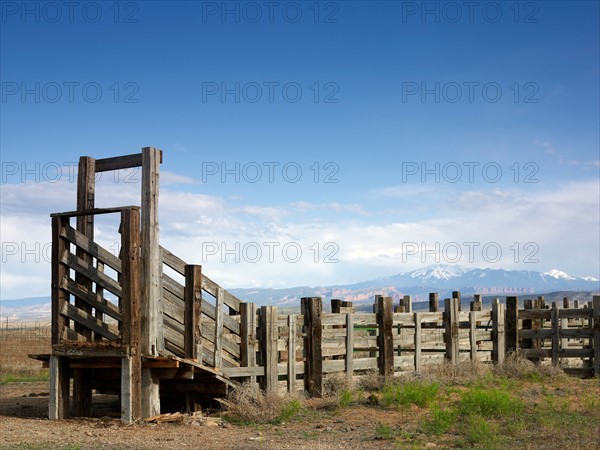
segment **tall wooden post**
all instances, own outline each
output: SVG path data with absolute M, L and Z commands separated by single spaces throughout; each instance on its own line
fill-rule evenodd
M 445 308 L 444 315 L 446 352 L 445 355 L 447 360 L 451 361 L 453 365 L 457 365 L 459 362 L 459 311 L 458 306 L 460 301 L 457 297 L 450 299 L 445 299 L 444 304 Z
M 594 376 L 600 379 L 600 295 L 594 295 L 592 304 L 593 310 L 593 323 L 594 328 L 593 335 L 593 341 L 594 353 L 593 360 Z
M 69 217 L 56 217 L 52 218 L 52 259 L 51 274 L 52 280 L 51 284 L 52 306 L 52 346 L 59 344 L 66 324 L 65 318 L 61 313 L 64 306 L 68 301 L 68 295 L 60 287 L 60 283 L 67 273 L 67 269 L 60 261 L 66 249 L 65 241 L 61 237 L 61 232 L 63 228 L 69 225 Z M 68 416 L 70 404 L 70 381 L 68 363 L 68 359 L 63 357 L 50 356 L 49 383 L 49 419 L 63 419 Z
M 463 310 L 462 309 L 461 295 L 460 291 L 453 291 L 452 294 L 452 298 L 458 299 L 458 310 L 459 312 Z
M 95 202 L 95 158 L 85 157 L 80 157 L 78 168 L 77 191 L 77 211 L 93 209 Z M 92 405 L 92 389 L 89 380 L 89 371 L 82 369 L 74 369 L 73 373 L 74 379 L 73 384 L 74 416 L 90 416 Z M 94 237 L 94 215 L 78 216 L 76 220 L 76 229 L 92 241 Z M 92 293 L 92 281 L 80 273 L 75 273 L 75 281 L 88 292 Z M 75 324 L 75 330 L 89 341 L 92 341 L 92 331 L 85 327 Z M 75 306 L 84 312 L 91 313 L 93 308 L 80 298 L 75 298 Z M 76 254 L 85 264 L 90 264 L 92 260 L 89 254 L 78 248 Z
M 498 299 L 494 299 L 492 303 L 492 339 L 493 343 L 492 354 L 492 361 L 500 365 L 504 363 L 505 355 L 505 318 L 504 305 L 501 304 Z
M 240 303 L 240 324 L 241 346 L 240 350 L 241 354 L 241 366 L 251 368 L 256 366 L 256 344 L 257 340 L 256 331 L 257 326 L 256 309 L 256 305 L 253 303 Z M 253 386 L 256 382 L 256 376 L 252 375 L 247 379 Z
M 121 300 L 123 324 L 122 329 L 122 343 L 129 349 L 128 356 L 122 359 L 121 376 L 121 415 L 124 422 L 130 423 L 142 417 L 142 368 L 141 343 L 140 304 L 140 210 L 132 208 L 121 211 L 121 241 L 122 255 L 121 259 L 122 269 L 121 281 L 122 295 Z
M 304 317 L 306 359 L 304 369 L 304 379 L 305 389 L 310 397 L 321 397 L 323 392 L 322 355 L 322 301 L 321 297 L 305 297 L 301 299 L 301 311 Z
M 197 361 L 201 361 L 202 356 L 201 347 L 201 329 L 200 320 L 201 316 L 202 288 L 202 269 L 200 265 L 185 265 L 184 311 L 184 337 L 185 357 Z
M 158 202 L 159 196 L 159 171 L 161 156 L 161 150 L 146 146 L 142 149 L 141 226 L 141 321 L 142 331 L 141 350 L 143 356 L 157 356 L 164 348 L 163 332 L 161 279 L 162 265 L 159 248 Z M 158 377 L 150 368 L 142 369 L 142 417 L 150 417 L 160 413 L 159 381 Z
M 262 377 L 261 388 L 268 392 L 277 392 L 278 370 L 278 347 L 277 349 L 278 333 L 277 307 L 273 306 L 263 306 L 261 309 L 260 319 L 261 341 L 260 340 L 261 348 L 262 360 L 266 376 Z
M 386 377 L 393 377 L 394 369 L 394 353 L 392 327 L 393 321 L 392 298 L 378 296 L 376 299 L 377 303 L 378 345 L 378 365 L 380 374 Z
M 432 312 L 438 312 L 439 310 L 439 294 L 437 293 L 429 293 L 429 311 Z
M 513 296 L 511 297 L 506 297 L 505 326 L 505 353 L 514 352 L 518 350 L 518 297 Z

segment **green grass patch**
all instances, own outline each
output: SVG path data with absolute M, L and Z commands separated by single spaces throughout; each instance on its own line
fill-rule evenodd
M 385 424 L 381 423 L 377 425 L 376 432 L 376 437 L 383 440 L 390 440 L 394 438 L 395 436 L 395 432 L 393 428 L 393 427 L 388 424 Z
M 382 403 L 386 406 L 394 405 L 403 406 L 407 406 L 413 404 L 422 407 L 428 406 L 433 400 L 439 392 L 439 385 L 436 383 L 425 383 L 416 381 L 399 384 L 388 384 L 384 386 L 382 393 Z
M 433 405 L 431 412 L 431 416 L 423 421 L 422 428 L 425 433 L 438 436 L 445 434 L 455 423 L 458 416 L 457 410 L 453 408 L 442 408 L 438 405 Z
M 303 408 L 301 402 L 297 399 L 293 399 L 284 406 L 280 414 L 274 421 L 274 423 L 278 423 L 287 422 L 291 420 L 300 414 Z
M 522 400 L 515 398 L 509 393 L 503 390 L 491 388 L 486 389 L 478 388 L 473 388 L 463 394 L 459 403 L 459 412 L 464 415 L 468 415 L 477 414 L 485 417 L 498 416 L 506 416 L 519 414 L 523 411 L 524 403 Z
M 34 374 L 13 374 L 9 373 L 5 374 L 0 374 L 0 385 L 4 385 L 12 383 L 21 383 L 34 382 L 49 381 L 49 376 L 47 372 L 46 373 Z

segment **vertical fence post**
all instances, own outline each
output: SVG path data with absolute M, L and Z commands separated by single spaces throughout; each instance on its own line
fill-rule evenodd
M 66 250 L 65 242 L 60 236 L 63 228 L 69 225 L 69 217 L 56 217 L 52 218 L 52 258 L 51 271 L 52 319 L 52 345 L 59 344 L 62 338 L 62 334 L 67 323 L 64 317 L 61 313 L 69 298 L 65 291 L 61 289 L 61 283 L 67 272 L 66 266 L 60 262 Z M 70 405 L 70 381 L 67 357 L 50 356 L 49 383 L 49 419 L 63 419 L 68 416 Z
M 408 313 L 412 313 L 412 299 L 410 295 L 404 295 L 403 300 L 402 298 L 402 303 L 404 307 L 404 312 Z
M 201 326 L 200 321 L 201 317 L 202 295 L 202 267 L 199 265 L 185 265 L 185 272 L 184 302 L 184 345 L 185 357 L 193 360 L 200 361 L 202 357 L 201 346 Z
M 445 307 L 444 316 L 445 329 L 446 359 L 452 362 L 453 366 L 459 364 L 459 312 L 458 308 L 459 300 L 457 297 L 450 299 L 445 299 L 444 304 Z
M 477 324 L 476 317 L 477 311 L 469 311 L 469 325 L 470 355 L 470 361 L 477 361 L 477 347 L 476 332 L 476 328 Z
M 492 361 L 500 365 L 504 363 L 505 355 L 505 322 L 504 305 L 501 304 L 498 299 L 494 299 L 492 303 L 492 321 L 493 325 L 492 336 L 493 343 L 492 356 Z
M 322 355 L 322 301 L 321 297 L 305 297 L 301 299 L 301 308 L 304 319 L 305 344 L 306 358 L 304 369 L 304 381 L 305 389 L 310 397 L 321 397 L 323 392 Z
M 346 378 L 348 382 L 351 382 L 353 376 L 354 366 L 353 356 L 354 342 L 354 318 L 352 313 L 346 313 Z
M 268 392 L 277 392 L 278 368 L 278 351 L 277 347 L 278 335 L 277 306 L 263 306 L 261 309 L 260 321 L 261 337 L 261 346 L 262 360 L 265 372 L 264 376 L 261 383 L 261 388 Z
M 256 367 L 256 328 L 257 324 L 256 317 L 256 305 L 253 303 L 244 303 L 240 303 L 240 318 L 241 350 L 241 367 Z M 249 377 L 248 381 L 254 386 L 256 382 L 256 376 L 253 375 Z
M 121 262 L 122 266 L 121 279 L 122 295 L 121 299 L 122 315 L 122 343 L 129 348 L 128 356 L 122 359 L 121 376 L 121 412 L 122 420 L 130 423 L 142 417 L 142 371 L 141 348 L 140 297 L 140 210 L 134 208 L 122 210 L 121 215 L 121 243 L 122 253 Z
M 422 322 L 421 313 L 414 313 L 415 332 L 414 337 L 414 368 L 416 372 L 420 371 L 421 367 L 421 359 L 422 337 Z
M 223 340 L 224 306 L 224 289 L 218 285 L 216 294 L 215 317 L 214 344 L 214 367 L 219 369 L 222 365 L 222 356 L 223 352 L 222 350 Z
M 290 314 L 288 317 L 288 365 L 287 386 L 288 392 L 292 393 L 296 391 L 296 374 L 297 370 L 296 359 L 297 335 L 297 318 L 296 314 Z
M 559 365 L 559 352 L 560 348 L 559 329 L 559 313 L 558 306 L 556 302 L 552 302 L 551 315 L 551 334 L 552 356 L 552 363 L 555 367 Z
M 452 294 L 452 298 L 458 300 L 458 310 L 459 312 L 462 311 L 461 295 L 460 291 L 453 291 Z
M 518 342 L 518 297 L 514 296 L 506 297 L 505 326 L 505 353 L 516 352 L 518 349 L 519 340 Z
M 393 319 L 392 298 L 379 296 L 377 299 L 377 313 L 376 313 L 378 328 L 378 364 L 380 374 L 386 377 L 393 377 L 394 369 L 394 360 L 393 337 L 392 331 Z
M 592 304 L 593 310 L 593 331 L 593 343 L 594 353 L 593 360 L 594 376 L 600 379 L 600 295 L 594 295 Z
M 429 293 L 429 312 L 438 312 L 439 310 L 439 294 L 437 293 Z
M 560 323 L 561 333 L 563 332 L 561 331 L 568 329 L 569 325 L 569 319 L 567 318 L 562 318 L 561 320 L 560 318 Z M 568 343 L 569 339 L 565 338 L 561 338 L 561 349 L 567 349 L 568 347 Z M 569 309 L 570 307 L 570 302 L 568 298 L 569 297 L 564 297 L 563 300 L 563 309 Z

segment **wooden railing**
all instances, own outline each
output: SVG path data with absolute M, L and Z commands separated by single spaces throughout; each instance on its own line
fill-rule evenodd
M 136 317 L 139 312 L 139 228 L 140 221 L 139 207 L 126 207 L 122 208 L 98 209 L 52 214 L 53 237 L 52 242 L 52 341 L 55 353 L 60 351 L 60 346 L 68 346 L 72 344 L 89 349 L 95 346 L 105 348 L 114 347 L 117 353 L 130 351 L 124 347 L 131 345 L 133 331 L 139 321 Z M 78 231 L 70 225 L 70 219 L 74 217 L 109 213 L 121 213 L 121 258 L 114 255 Z M 114 270 L 116 276 L 110 276 L 105 270 L 106 266 Z M 108 293 L 116 298 L 112 301 L 106 298 Z M 67 354 L 73 351 L 66 349 Z
M 240 311 L 242 302 L 201 272 L 200 266 L 186 264 L 183 260 L 164 248 L 160 246 L 162 262 L 184 278 L 183 284 L 163 272 L 162 279 L 164 336 L 166 350 L 176 356 L 194 359 L 202 364 L 215 368 L 238 367 L 242 364 Z

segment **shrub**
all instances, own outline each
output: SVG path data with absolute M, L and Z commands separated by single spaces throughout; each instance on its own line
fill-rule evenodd
M 508 392 L 492 388 L 485 389 L 475 388 L 464 393 L 461 398 L 459 405 L 459 411 L 465 415 L 478 414 L 485 417 L 498 416 L 507 416 L 519 413 L 523 410 L 524 406 L 523 401 L 512 397 Z

